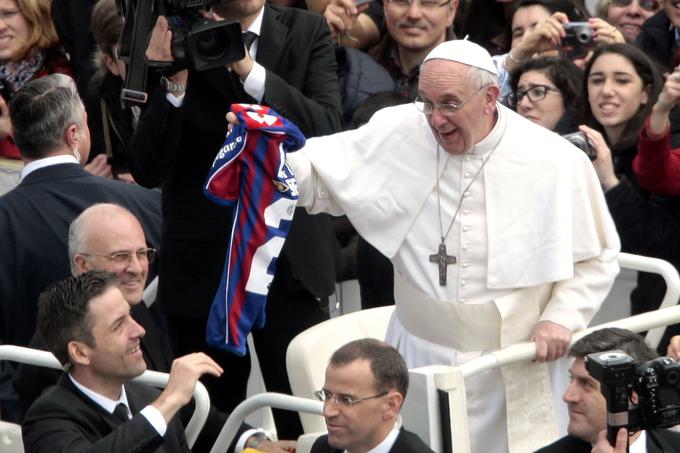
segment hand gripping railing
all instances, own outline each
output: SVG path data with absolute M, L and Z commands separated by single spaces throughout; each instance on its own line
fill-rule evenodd
M 276 393 L 269 392 L 255 395 L 247 399 L 238 405 L 231 413 L 216 440 L 210 453 L 225 453 L 232 440 L 235 436 L 241 423 L 253 412 L 264 407 L 269 407 L 294 411 L 303 412 L 321 415 L 323 412 L 323 403 L 315 400 Z
M 417 408 L 416 412 L 424 413 L 437 418 L 422 425 L 419 435 L 430 440 L 432 448 L 438 451 L 445 451 L 441 446 L 449 444 L 456 453 L 468 453 L 470 448 L 465 392 L 465 381 L 485 371 L 524 361 L 533 360 L 536 356 L 536 344 L 529 342 L 510 346 L 506 348 L 480 357 L 457 367 L 445 367 L 437 366 L 418 368 L 410 371 L 412 382 L 421 381 L 447 393 L 449 409 L 448 417 L 451 422 L 450 439 L 442 439 L 441 434 L 442 430 L 438 421 L 439 411 L 429 406 L 438 407 L 436 393 L 426 388 L 420 394 L 421 399 L 429 399 L 425 407 Z M 618 327 L 636 332 L 648 330 L 647 343 L 655 349 L 664 333 L 664 326 L 680 322 L 680 306 L 676 305 L 680 296 L 680 278 L 676 269 L 669 263 L 659 259 L 621 253 L 618 260 L 621 267 L 646 272 L 651 272 L 661 275 L 666 283 L 667 289 L 659 310 L 607 323 L 574 333 L 571 340 L 572 344 L 592 331 L 606 327 Z M 406 413 L 410 423 L 417 425 L 418 418 Z M 421 392 L 419 388 L 412 388 L 409 393 Z M 416 406 L 407 399 L 406 406 Z
M 54 355 L 48 352 L 24 347 L 9 345 L 0 345 L 0 360 L 7 360 L 55 369 L 62 369 L 62 367 L 54 356 Z M 194 390 L 195 410 L 185 430 L 185 433 L 189 447 L 193 446 L 207 418 L 210 406 L 210 402 L 208 393 L 204 386 L 198 381 Z M 169 374 L 153 371 L 146 371 L 141 375 L 133 380 L 148 385 L 162 388 L 166 386 L 169 378 Z

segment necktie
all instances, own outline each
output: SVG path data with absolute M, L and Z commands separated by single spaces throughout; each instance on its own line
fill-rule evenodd
M 117 404 L 114 410 L 113 414 L 119 419 L 124 422 L 126 422 L 130 420 L 128 413 L 127 408 L 125 404 L 121 402 Z
M 247 50 L 250 51 L 250 49 L 254 41 L 258 38 L 257 34 L 251 31 L 245 31 L 247 32 L 243 32 L 242 36 L 244 44 Z

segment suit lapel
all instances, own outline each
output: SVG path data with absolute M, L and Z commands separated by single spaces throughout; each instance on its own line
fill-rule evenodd
M 287 41 L 287 36 L 289 31 L 288 27 L 279 21 L 278 18 L 280 13 L 266 4 L 261 26 L 257 50 L 256 61 L 270 71 L 275 71 L 278 61 L 282 54 Z

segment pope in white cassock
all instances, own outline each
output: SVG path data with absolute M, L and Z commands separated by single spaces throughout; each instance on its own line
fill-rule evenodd
M 440 43 L 425 59 L 420 71 L 419 96 L 415 103 L 381 110 L 359 130 L 309 140 L 303 149 L 287 157 L 299 183 L 300 201 L 311 212 L 346 214 L 359 233 L 394 263 L 396 309 L 385 339 L 402 353 L 409 367 L 437 364 L 455 365 L 511 344 L 535 339 L 538 361 L 487 373 L 466 384 L 472 452 L 529 452 L 557 438 L 557 424 L 551 389 L 550 362 L 564 355 L 573 331 L 585 328 L 612 286 L 618 272 L 617 257 L 620 244 L 593 168 L 585 154 L 557 135 L 517 115 L 497 102 L 499 91 L 495 68 L 487 51 L 472 42 L 461 40 Z

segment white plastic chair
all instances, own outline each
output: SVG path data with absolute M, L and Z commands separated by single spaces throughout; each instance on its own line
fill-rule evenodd
M 326 366 L 333 352 L 340 346 L 350 341 L 360 338 L 371 338 L 384 339 L 390 317 L 394 310 L 392 306 L 364 310 L 344 315 L 325 321 L 306 330 L 294 338 L 288 346 L 286 361 L 288 374 L 293 395 L 303 398 L 312 398 L 313 391 L 319 390 L 323 386 Z M 300 414 L 301 421 L 305 433 L 326 432 L 324 420 L 321 416 L 308 414 Z

